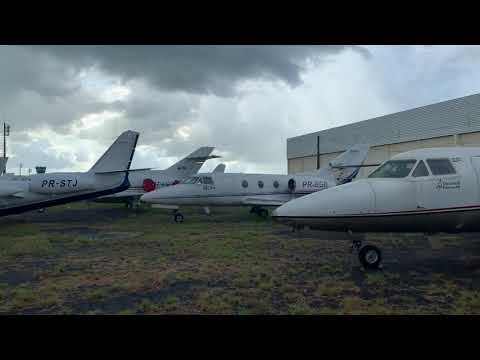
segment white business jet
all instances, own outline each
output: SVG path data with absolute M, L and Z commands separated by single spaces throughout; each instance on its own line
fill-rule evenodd
M 379 232 L 415 232 L 434 233 L 441 232 L 452 233 L 480 231 L 480 147 L 449 147 L 414 150 L 397 155 L 377 168 L 368 178 L 294 200 L 276 209 L 272 215 L 277 221 L 299 228 L 307 226 L 313 229 L 354 233 Z M 377 247 L 369 245 L 362 246 L 361 240 L 354 240 L 353 244 L 358 253 L 359 259 L 365 268 L 378 268 L 381 261 L 381 252 Z
M 291 175 L 257 174 L 227 173 L 198 174 L 188 178 L 174 186 L 163 188 L 146 194 L 141 197 L 141 201 L 166 206 L 175 207 L 174 218 L 176 222 L 183 222 L 184 217 L 178 210 L 178 206 L 183 205 L 203 206 L 206 212 L 210 213 L 209 206 L 246 206 L 251 207 L 251 212 L 264 216 L 268 215 L 268 210 L 264 207 L 276 207 L 298 197 L 349 182 L 356 176 L 366 158 L 369 149 L 368 145 L 357 145 L 352 147 L 329 163 L 329 165 L 314 172 Z
M 215 147 L 201 147 L 189 155 L 168 168 L 163 170 L 144 169 L 140 171 L 136 171 L 130 175 L 129 179 L 131 184 L 130 188 L 126 190 L 112 195 L 104 196 L 95 199 L 94 202 L 111 203 L 125 203 L 128 208 L 138 207 L 140 197 L 144 194 L 159 188 L 175 184 L 186 177 L 196 174 L 200 169 L 206 160 L 220 157 L 211 154 Z
M 11 178 L 0 179 L 0 216 L 16 214 L 32 210 L 41 209 L 54 206 L 116 193 L 126 190 L 130 186 L 128 177 L 132 160 L 139 135 L 139 132 L 125 131 L 116 140 L 88 172 L 72 172 L 37 174 L 15 180 Z

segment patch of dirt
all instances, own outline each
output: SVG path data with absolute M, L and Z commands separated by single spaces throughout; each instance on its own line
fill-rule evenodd
M 86 313 L 90 311 L 100 311 L 106 314 L 115 314 L 126 309 L 133 309 L 140 304 L 141 300 L 147 300 L 153 303 L 160 303 L 164 301 L 170 296 L 174 296 L 180 298 L 187 296 L 187 298 L 194 288 L 204 285 L 204 283 L 200 281 L 177 281 L 165 288 L 152 291 L 130 293 L 117 295 L 97 301 L 79 300 L 72 299 L 64 304 L 75 314 L 79 314 Z M 35 311 L 30 308 L 30 312 Z

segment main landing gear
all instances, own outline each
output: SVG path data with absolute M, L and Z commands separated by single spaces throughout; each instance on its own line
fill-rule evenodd
M 126 201 L 125 205 L 127 209 L 133 209 L 138 210 L 140 207 L 140 202 L 138 201 L 132 200 L 130 199 Z
M 250 213 L 252 213 L 256 214 L 261 217 L 267 217 L 269 214 L 268 210 L 257 206 L 255 206 L 251 208 Z
M 362 246 L 362 240 L 352 240 L 352 251 L 356 251 L 358 255 L 359 260 L 362 266 L 366 269 L 379 269 L 382 258 L 381 252 L 379 248 L 375 246 L 371 245 L 366 245 Z
M 184 219 L 183 213 L 182 215 L 178 210 L 174 210 L 173 214 L 174 216 L 174 221 L 177 223 L 183 223 Z

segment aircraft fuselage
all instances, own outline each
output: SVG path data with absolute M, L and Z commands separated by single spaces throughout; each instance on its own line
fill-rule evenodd
M 330 231 L 379 232 L 480 232 L 480 148 L 440 148 L 410 151 L 393 157 L 392 161 L 407 163 L 411 166 L 402 178 L 388 177 L 375 177 L 364 179 L 295 200 L 280 207 L 272 215 L 278 222 Z M 423 169 L 416 170 L 421 165 Z
M 256 204 L 266 206 L 276 206 L 295 198 L 336 185 L 332 182 L 317 176 L 303 176 L 260 174 L 219 173 L 199 174 L 195 177 L 201 179 L 207 178 L 211 180 L 192 183 L 182 183 L 144 195 L 141 199 L 148 202 L 165 205 L 188 205 L 211 206 L 250 206 Z M 288 185 L 290 179 L 295 179 L 295 187 L 293 191 Z

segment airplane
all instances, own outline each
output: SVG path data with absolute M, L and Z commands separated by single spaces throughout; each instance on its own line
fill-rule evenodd
M 480 147 L 444 147 L 412 150 L 395 156 L 383 163 L 366 178 L 334 188 L 293 200 L 276 209 L 272 214 L 273 220 L 298 228 L 307 226 L 311 229 L 338 232 L 346 232 L 353 238 L 354 233 L 363 236 L 366 232 L 442 233 L 480 232 Z M 352 239 L 352 249 L 357 252 L 360 263 L 367 269 L 376 269 L 380 267 L 382 257 L 380 249 L 371 245 L 363 245 L 362 240 Z
M 206 160 L 221 157 L 216 155 L 210 155 L 215 147 L 201 147 L 165 170 L 157 170 L 145 169 L 131 174 L 129 179 L 132 186 L 125 191 L 110 195 L 99 197 L 93 200 L 94 202 L 109 203 L 116 203 L 120 202 L 125 204 L 128 208 L 138 207 L 140 197 L 144 194 L 152 191 L 158 188 L 175 184 L 184 178 L 197 173 L 200 169 Z
M 141 198 L 142 202 L 167 206 L 175 208 L 174 217 L 175 222 L 183 222 L 184 216 L 178 210 L 178 205 L 196 205 L 204 207 L 206 214 L 210 213 L 209 206 L 247 206 L 251 207 L 250 213 L 255 213 L 261 216 L 268 216 L 268 210 L 264 207 L 276 207 L 303 195 L 339 185 L 350 181 L 355 177 L 366 158 L 369 149 L 369 145 L 355 145 L 330 162 L 328 166 L 321 168 L 315 172 L 290 175 L 258 174 L 226 173 L 199 174 L 187 178 L 174 186 L 163 188 L 144 194 Z
M 129 176 L 131 163 L 139 136 L 139 132 L 127 131 L 120 135 L 110 147 L 92 167 L 88 172 L 67 172 L 36 174 L 20 179 L 15 179 L 8 177 L 0 179 L 0 216 L 12 215 L 34 210 L 39 210 L 49 207 L 121 192 L 129 188 Z

